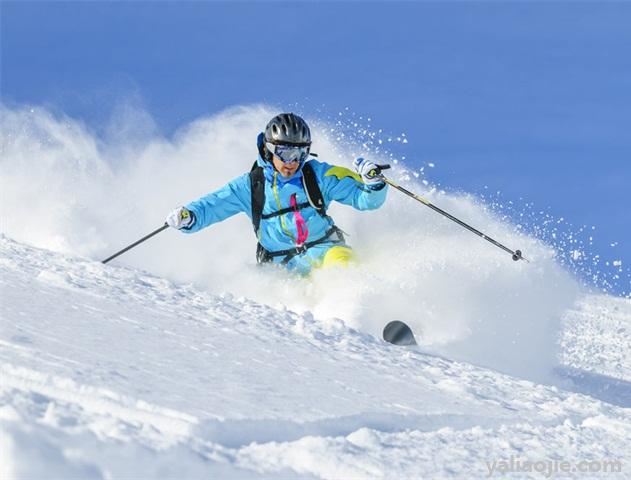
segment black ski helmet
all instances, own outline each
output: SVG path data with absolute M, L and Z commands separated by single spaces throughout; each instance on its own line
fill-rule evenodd
M 311 146 L 311 135 L 309 127 L 303 118 L 293 113 L 283 113 L 276 116 L 270 120 L 265 129 L 265 141 L 276 145 L 281 144 L 303 146 Z

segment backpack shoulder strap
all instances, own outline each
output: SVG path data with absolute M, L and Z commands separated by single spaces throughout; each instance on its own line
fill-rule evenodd
M 252 215 L 252 222 L 255 233 L 258 235 L 265 199 L 265 179 L 263 169 L 255 162 L 250 172 L 251 199 Z M 316 175 L 311 165 L 307 162 L 303 167 L 302 171 L 303 185 L 309 204 L 320 214 L 326 216 L 326 207 L 321 190 L 318 184 Z
M 263 169 L 255 162 L 249 174 L 250 178 L 251 194 L 252 222 L 255 233 L 258 237 L 258 230 L 259 230 L 262 213 L 265 200 L 265 179 Z
M 303 165 L 302 172 L 303 184 L 309 204 L 321 215 L 326 216 L 326 207 L 320 187 L 319 187 L 316 175 L 309 161 Z

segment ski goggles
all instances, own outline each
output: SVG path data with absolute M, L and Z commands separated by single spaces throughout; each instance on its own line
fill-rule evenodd
M 310 145 L 294 145 L 280 144 L 276 145 L 266 141 L 266 148 L 273 154 L 280 158 L 283 163 L 287 164 L 295 162 L 302 163 L 308 157 L 310 149 Z

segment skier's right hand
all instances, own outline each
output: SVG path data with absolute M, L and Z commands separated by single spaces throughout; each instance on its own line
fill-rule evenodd
M 194 220 L 194 216 L 189 210 L 184 207 L 179 207 L 172 211 L 166 218 L 166 223 L 171 227 L 179 230 L 180 229 L 189 227 L 193 224 Z

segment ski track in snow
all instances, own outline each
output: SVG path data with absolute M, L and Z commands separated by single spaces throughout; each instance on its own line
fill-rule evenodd
M 511 455 L 535 461 L 550 460 L 583 461 L 621 460 L 623 471 L 606 478 L 628 478 L 631 466 L 631 383 L 631 308 L 629 300 L 587 295 L 564 318 L 559 386 L 546 386 L 410 348 L 396 348 L 338 322 L 321 322 L 310 313 L 299 314 L 228 295 L 214 296 L 187 285 L 177 285 L 140 271 L 110 266 L 33 248 L 0 236 L 1 307 L 0 346 L 0 478 L 332 478 L 488 477 L 488 462 L 507 460 Z M 543 478 L 534 472 L 524 477 Z

